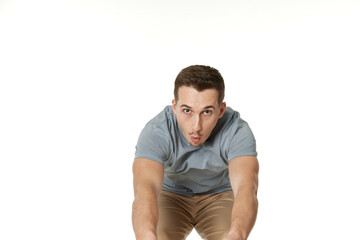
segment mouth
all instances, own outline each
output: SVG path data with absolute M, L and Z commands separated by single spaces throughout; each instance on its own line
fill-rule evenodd
M 191 136 L 191 140 L 194 144 L 198 144 L 200 141 L 200 137 L 198 136 Z

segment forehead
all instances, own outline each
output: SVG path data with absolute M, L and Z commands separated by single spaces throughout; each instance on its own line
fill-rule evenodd
M 185 104 L 192 107 L 196 107 L 196 106 L 200 107 L 212 105 L 215 106 L 217 105 L 218 97 L 218 91 L 215 89 L 206 89 L 202 91 L 197 91 L 195 88 L 186 86 L 181 86 L 178 90 L 178 102 L 182 104 Z

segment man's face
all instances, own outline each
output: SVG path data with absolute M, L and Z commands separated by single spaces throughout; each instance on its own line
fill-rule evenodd
M 224 114 L 226 106 L 225 102 L 218 104 L 218 91 L 215 89 L 207 89 L 200 92 L 191 87 L 181 86 L 178 90 L 178 101 L 173 100 L 172 102 L 173 110 L 177 118 L 178 123 L 186 140 L 193 146 L 198 146 L 204 143 L 208 139 L 217 122 Z

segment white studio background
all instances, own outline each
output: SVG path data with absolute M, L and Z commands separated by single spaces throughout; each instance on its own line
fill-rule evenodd
M 257 139 L 260 165 L 259 215 L 249 239 L 360 239 L 358 228 L 360 212 L 358 148 L 360 131 L 359 101 L 360 59 L 360 2 L 356 0 L 287 0 L 223 1 L 187 0 L 183 1 L 163 0 L 146 1 L 84 0 L 23 1 L 0 0 L 0 240 L 37 239 L 134 239 L 131 222 L 131 206 L 133 197 L 131 168 L 137 137 L 146 122 L 171 102 L 174 78 L 181 69 L 192 64 L 210 65 L 220 70 L 226 82 L 226 102 L 248 121 Z M 194 231 L 188 239 L 200 239 Z

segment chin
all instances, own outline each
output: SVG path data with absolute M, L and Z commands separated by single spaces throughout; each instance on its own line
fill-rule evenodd
M 201 142 L 195 143 L 190 140 L 187 142 L 192 146 L 199 146 L 203 144 L 205 142 Z
M 198 143 L 196 144 L 190 143 L 190 145 L 196 147 L 202 145 L 204 143 Z

